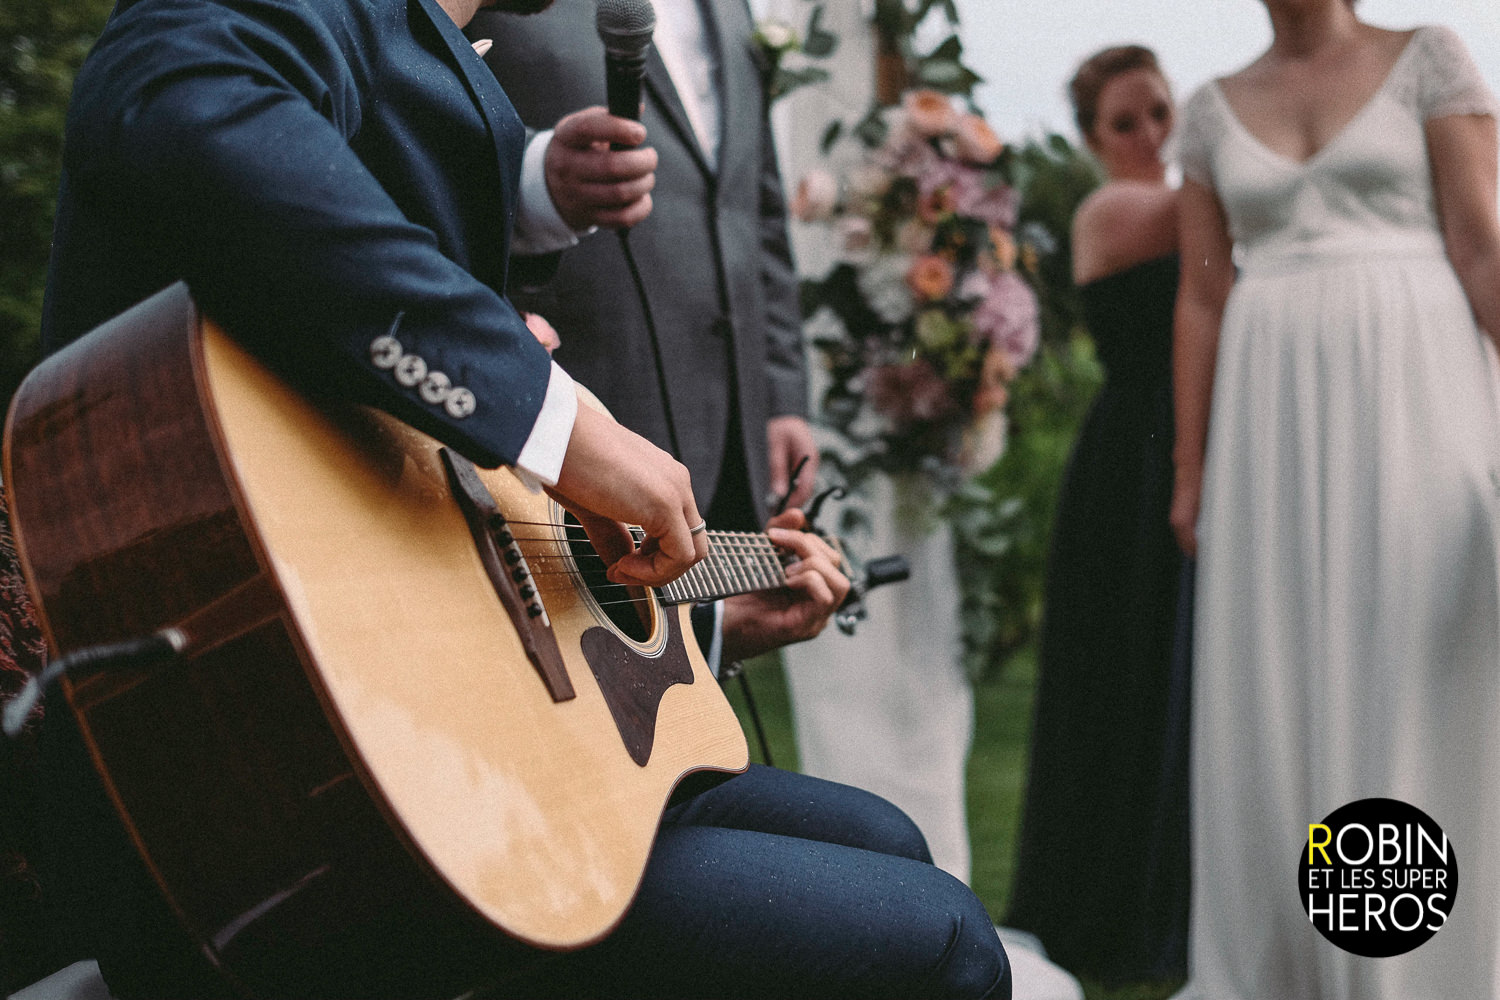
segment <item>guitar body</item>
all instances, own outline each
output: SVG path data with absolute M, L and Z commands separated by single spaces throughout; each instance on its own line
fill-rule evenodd
M 184 287 L 174 286 L 49 359 L 21 387 L 7 425 L 4 468 L 19 551 L 55 654 L 175 627 L 187 642 L 182 657 L 161 666 L 104 670 L 68 681 L 66 692 L 118 811 L 168 900 L 198 942 L 233 975 L 237 941 L 274 939 L 277 910 L 340 879 L 443 892 L 519 940 L 559 950 L 597 942 L 621 919 L 639 885 L 663 806 L 682 777 L 693 770 L 743 770 L 749 758 L 742 730 L 692 640 L 685 612 L 648 600 L 638 639 L 613 626 L 581 578 L 554 502 L 528 490 L 507 470 L 477 472 L 514 535 L 566 677 L 547 681 L 504 602 L 435 441 L 385 415 L 360 408 L 322 410 L 291 390 L 197 313 Z

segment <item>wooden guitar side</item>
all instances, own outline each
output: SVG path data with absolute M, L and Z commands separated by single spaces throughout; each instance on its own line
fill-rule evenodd
M 693 682 L 666 686 L 648 723 L 645 766 L 633 759 L 597 682 L 582 646 L 607 625 L 577 578 L 556 524 L 562 511 L 503 470 L 479 474 L 515 528 L 548 613 L 576 698 L 555 702 L 523 652 L 448 486 L 435 441 L 388 417 L 362 408 L 324 412 L 293 392 L 196 312 L 184 289 L 177 286 L 50 359 L 22 386 L 7 426 L 5 465 L 19 550 L 56 652 L 180 625 L 190 638 L 185 659 L 174 665 L 78 678 L 67 688 L 97 762 L 144 857 L 189 929 L 232 972 L 235 939 L 273 926 L 277 906 L 351 868 L 452 895 L 505 932 L 542 948 L 574 948 L 600 939 L 619 921 L 638 887 L 662 808 L 677 782 L 691 770 L 741 770 L 749 759 L 743 733 L 688 633 L 685 610 L 654 607 L 650 638 L 608 640 L 640 669 L 683 654 Z

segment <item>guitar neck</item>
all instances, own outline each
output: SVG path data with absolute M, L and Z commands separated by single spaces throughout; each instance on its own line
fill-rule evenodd
M 764 534 L 746 532 L 708 531 L 709 552 L 705 558 L 676 580 L 658 590 L 662 603 L 669 605 L 716 600 L 736 595 L 786 587 L 785 570 L 787 555 Z

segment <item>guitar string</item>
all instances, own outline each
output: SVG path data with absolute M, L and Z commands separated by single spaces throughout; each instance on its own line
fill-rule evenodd
M 757 556 L 771 556 L 783 562 L 791 553 L 769 547 L 764 549 L 739 551 L 718 549 L 711 549 L 705 559 L 713 558 L 722 559 L 727 558 L 742 559 Z M 556 543 L 558 539 L 542 536 L 512 536 L 515 541 L 528 544 L 539 543 Z M 602 558 L 597 551 L 575 553 L 575 557 Z M 579 539 L 568 539 L 573 542 Z
M 698 581 L 709 585 L 710 592 L 692 599 L 706 600 L 769 589 L 779 589 L 790 585 L 784 578 L 767 577 L 775 582 L 769 586 L 758 586 L 743 590 L 731 589 L 718 593 L 718 581 L 710 580 Z M 602 600 L 594 588 L 590 588 L 590 593 L 601 608 L 627 604 L 638 605 L 647 600 L 643 597 L 631 597 L 615 600 Z M 551 570 L 547 569 L 533 568 L 530 575 L 535 578 L 576 576 L 578 571 L 568 568 Z M 554 562 L 567 557 L 560 552 L 553 554 L 535 554 L 528 562 L 535 561 L 539 563 L 543 561 Z M 613 588 L 624 590 L 638 585 L 624 585 L 607 581 L 598 587 L 599 591 Z M 663 586 L 646 588 L 660 592 L 670 587 L 671 583 Z M 590 558 L 603 560 L 596 553 L 589 553 Z M 672 583 L 678 583 L 682 578 L 677 578 Z M 787 567 L 779 566 L 783 571 Z
M 742 558 L 770 555 L 783 562 L 790 553 L 776 546 L 768 541 L 753 545 L 745 545 L 738 542 L 728 542 L 718 539 L 711 539 L 710 550 L 706 558 L 717 558 L 722 559 L 726 557 Z M 586 535 L 570 535 L 561 540 L 551 535 L 520 535 L 510 532 L 511 537 L 515 542 L 537 543 L 565 541 L 572 542 L 589 540 Z M 573 554 L 577 557 L 603 558 L 595 551 Z M 717 548 L 711 543 L 715 541 L 720 542 Z
M 711 529 L 707 531 L 708 537 L 722 539 L 739 539 L 774 545 L 764 533 L 757 532 Z M 504 524 L 551 528 L 561 528 L 568 532 L 587 531 L 582 525 L 566 522 L 527 520 L 504 518 Z M 639 526 L 627 526 L 633 533 L 642 531 Z
M 780 557 L 786 550 L 780 548 L 764 534 L 752 532 L 709 530 L 708 535 L 710 543 L 716 541 L 720 542 L 720 551 L 716 554 L 711 543 L 709 555 L 750 555 L 764 553 L 773 553 Z M 532 527 L 561 528 L 567 541 L 588 541 L 587 531 L 581 525 L 564 522 L 515 520 L 506 519 L 505 525 L 520 525 Z M 548 535 L 535 536 L 519 535 L 511 532 L 513 538 L 519 541 L 555 541 L 557 537 Z M 644 534 L 638 526 L 627 526 L 632 535 Z M 727 553 L 724 547 L 733 547 Z
M 721 548 L 728 546 L 738 548 L 747 548 L 752 551 L 784 551 L 766 536 L 747 532 L 727 532 L 709 531 L 709 542 L 718 542 Z M 518 525 L 532 527 L 562 528 L 565 533 L 564 537 L 570 541 L 586 541 L 588 537 L 586 530 L 579 525 L 526 521 L 507 521 L 506 525 Z M 556 540 L 556 535 L 518 535 L 511 530 L 512 537 L 520 541 L 547 541 Z
M 709 532 L 710 550 L 707 556 L 696 565 L 710 571 L 711 566 L 702 566 L 712 560 L 723 561 L 727 558 L 738 559 L 742 564 L 747 557 L 772 556 L 783 571 L 787 568 L 786 551 L 779 548 L 764 534 L 713 530 Z M 589 541 L 586 529 L 581 525 L 564 522 L 505 519 L 505 525 L 562 529 L 563 539 L 554 535 L 519 535 L 510 530 L 511 539 L 519 543 Z M 555 561 L 570 557 L 575 564 L 584 559 L 603 561 L 604 557 L 595 551 L 577 553 L 557 551 L 552 553 L 528 553 L 528 561 Z M 649 599 L 643 597 L 629 597 L 618 600 L 599 600 L 598 594 L 593 596 L 600 607 L 627 605 L 638 606 Z M 576 573 L 572 568 L 555 570 L 532 569 L 532 576 L 568 576 Z M 627 526 L 633 537 L 643 533 L 637 526 Z M 602 586 L 624 589 L 628 586 L 608 582 Z M 713 544 L 716 540 L 721 544 L 717 552 Z M 652 588 L 660 591 L 665 587 Z
M 762 565 L 754 565 L 742 563 L 729 568 L 741 571 L 743 577 L 745 570 L 755 571 L 759 570 L 765 578 L 774 582 L 773 586 L 784 586 L 786 581 L 784 577 L 778 578 L 770 566 Z M 534 577 L 551 577 L 575 575 L 582 567 L 577 570 L 569 568 L 553 569 L 533 567 L 529 574 Z M 528 558 L 528 563 L 547 561 L 554 562 L 566 558 L 561 554 L 534 554 Z M 778 561 L 775 569 L 784 574 L 791 564 Z M 733 589 L 732 592 L 747 592 L 766 588 L 757 586 L 743 589 Z M 711 579 L 699 581 L 714 587 L 720 587 L 719 581 Z M 602 565 L 603 557 L 596 554 L 587 554 L 588 560 L 598 560 Z M 679 577 L 668 584 L 655 587 L 654 589 L 663 589 L 683 579 Z M 626 586 L 608 581 L 605 585 L 616 586 Z M 579 557 L 571 556 L 575 564 L 579 563 Z

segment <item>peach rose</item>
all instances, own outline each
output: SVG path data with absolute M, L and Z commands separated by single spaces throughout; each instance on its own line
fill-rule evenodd
M 831 217 L 837 204 L 839 189 L 838 180 L 828 171 L 815 168 L 807 172 L 801 179 L 789 207 L 793 216 L 803 222 L 814 222 L 825 221 Z
M 1018 249 L 1015 241 L 1009 231 L 999 227 L 989 227 L 989 233 L 993 248 L 995 260 L 1001 270 L 1010 270 L 1015 267 L 1018 255 Z
M 985 119 L 976 114 L 965 113 L 958 116 L 955 126 L 957 151 L 960 158 L 971 163 L 983 165 L 993 162 L 1004 149 L 1004 145 Z
M 930 138 L 948 134 L 955 126 L 958 115 L 949 97 L 936 91 L 923 89 L 908 91 L 903 97 L 902 102 L 910 127 L 919 134 Z
M 927 254 L 916 259 L 907 273 L 907 283 L 918 300 L 927 301 L 937 301 L 946 297 L 953 288 L 954 280 L 954 272 L 952 264 L 944 258 L 935 254 Z

